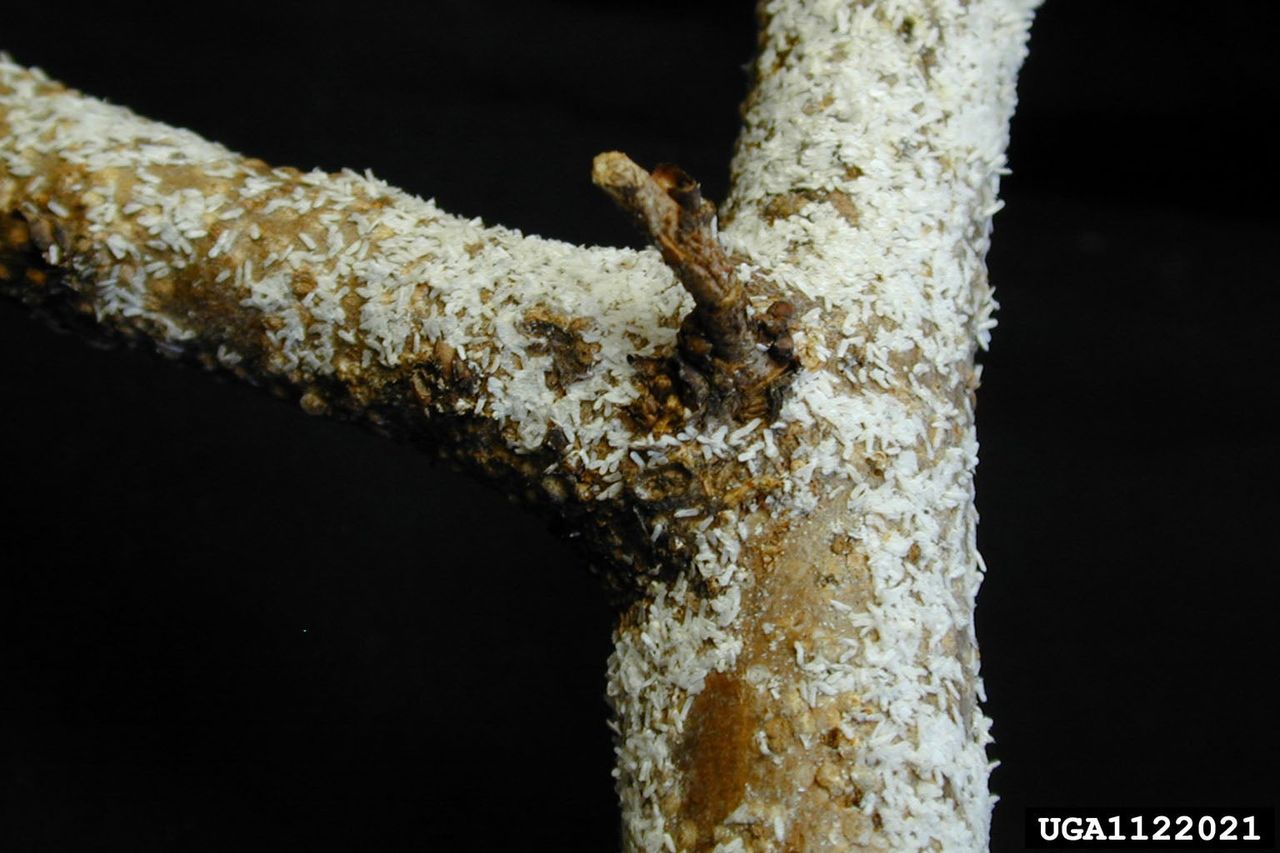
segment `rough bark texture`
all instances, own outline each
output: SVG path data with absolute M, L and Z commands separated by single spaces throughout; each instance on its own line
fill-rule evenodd
M 458 219 L 369 177 L 278 169 L 70 91 L 8 61 L 0 63 L 0 271 L 5 289 L 56 319 L 124 336 L 292 394 L 307 412 L 363 420 L 388 431 L 422 437 L 491 476 L 502 477 L 573 523 L 626 598 L 608 668 L 626 845 L 638 850 L 984 849 L 991 802 L 972 611 L 980 575 L 973 506 L 975 350 L 987 341 L 993 305 L 983 260 L 1032 3 L 1023 0 L 834 2 L 775 0 L 761 5 L 761 48 L 734 166 L 733 189 L 719 222 L 680 172 L 647 173 L 615 154 L 597 163 L 596 180 L 639 218 L 660 251 L 578 248 Z

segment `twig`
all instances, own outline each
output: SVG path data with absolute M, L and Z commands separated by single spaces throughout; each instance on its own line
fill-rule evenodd
M 730 410 L 737 421 L 746 421 L 764 414 L 770 407 L 773 387 L 793 366 L 785 331 L 789 306 L 779 302 L 770 308 L 769 321 L 758 325 L 749 319 L 747 294 L 735 269 L 736 265 L 716 236 L 716 206 L 701 196 L 699 184 L 676 165 L 660 164 L 650 174 L 621 152 L 605 152 L 594 158 L 592 179 L 646 232 L 696 304 L 680 330 L 680 367 L 694 369 L 700 377 L 692 376 L 687 369 L 679 371 L 701 403 Z

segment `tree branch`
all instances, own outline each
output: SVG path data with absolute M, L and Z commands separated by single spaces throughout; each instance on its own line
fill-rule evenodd
M 988 340 L 993 304 L 983 262 L 1031 9 L 1029 0 L 770 1 L 761 5 L 762 39 L 722 229 L 692 180 L 671 166 L 648 173 L 618 153 L 598 157 L 593 176 L 647 231 L 659 251 L 579 249 L 457 219 L 368 177 L 279 170 L 79 95 L 5 61 L 0 66 L 0 278 L 21 298 L 287 390 L 309 411 L 334 413 L 434 439 L 435 445 L 549 506 L 569 522 L 631 592 L 616 630 L 607 686 L 617 735 L 617 783 L 629 850 L 972 850 L 984 847 L 991 806 L 973 607 L 981 577 L 973 508 L 975 351 Z
M 193 359 L 296 399 L 307 413 L 337 416 L 427 443 L 559 513 L 592 517 L 581 538 L 622 586 L 626 575 L 658 571 L 650 535 L 653 522 L 622 506 L 623 470 L 648 449 L 645 411 L 656 406 L 679 423 L 687 412 L 636 366 L 668 359 L 675 350 L 678 325 L 693 305 L 654 252 L 577 247 L 455 217 L 369 176 L 278 169 L 68 89 L 5 60 L 0 65 L 0 257 L 7 269 L 1 287 L 63 323 L 154 346 L 165 355 Z

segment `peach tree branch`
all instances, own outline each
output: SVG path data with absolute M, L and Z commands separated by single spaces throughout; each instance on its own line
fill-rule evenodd
M 0 243 L 3 288 L 45 312 L 239 374 L 297 400 L 306 411 L 358 419 L 386 431 L 417 436 L 565 519 L 626 594 L 608 669 L 625 844 L 630 850 L 972 850 L 984 847 L 992 802 L 973 611 L 981 574 L 974 505 L 976 355 L 994 324 L 984 261 L 1033 0 L 764 0 L 760 45 L 728 195 L 719 217 L 691 178 L 672 166 L 646 171 L 616 152 L 596 159 L 594 180 L 635 218 L 657 249 L 578 248 L 455 217 L 366 175 L 280 170 L 71 91 L 9 61 L 0 61 Z

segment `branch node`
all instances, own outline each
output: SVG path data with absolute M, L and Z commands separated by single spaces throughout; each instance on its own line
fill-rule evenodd
M 788 330 L 790 312 L 779 308 L 787 303 L 775 303 L 761 323 L 749 321 L 747 293 L 736 271 L 736 265 L 717 237 L 715 205 L 703 197 L 698 182 L 676 165 L 662 163 L 649 173 L 621 152 L 605 152 L 594 158 L 592 178 L 647 234 L 695 302 L 695 308 L 681 325 L 675 368 L 696 409 L 728 412 L 740 423 L 775 412 L 784 383 L 795 367 Z

